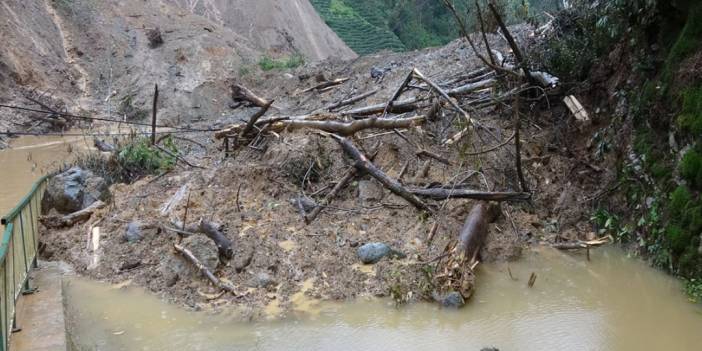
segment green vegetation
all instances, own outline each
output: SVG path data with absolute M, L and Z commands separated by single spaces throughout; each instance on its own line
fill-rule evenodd
M 458 37 L 460 33 L 452 15 L 445 7 L 442 0 L 310 0 L 313 5 L 324 20 L 354 51 L 361 55 L 371 54 L 386 49 L 396 51 L 411 50 L 443 45 Z M 555 10 L 561 5 L 559 0 L 534 0 L 530 1 L 514 0 L 500 0 L 495 1 L 509 24 L 530 17 L 530 11 L 540 16 L 544 10 Z M 476 13 L 473 0 L 452 0 L 460 14 L 464 15 L 464 21 L 472 31 L 477 29 Z M 486 0 L 480 0 L 483 10 L 487 9 Z M 495 26 L 488 23 L 488 27 L 494 30 Z
M 148 174 L 161 174 L 173 168 L 176 163 L 176 155 L 180 153 L 170 136 L 161 140 L 159 144 L 163 150 L 151 146 L 150 139 L 145 137 L 133 138 L 117 146 L 117 151 L 107 157 L 102 153 L 90 152 L 80 155 L 76 155 L 74 163 L 82 168 L 90 170 L 107 181 L 108 184 L 121 183 L 130 183 Z
M 304 64 L 304 57 L 299 54 L 294 54 L 294 55 L 277 59 L 274 59 L 268 56 L 264 56 L 260 59 L 258 63 L 261 69 L 265 71 L 276 70 L 291 69 L 296 68 Z
M 607 130 L 620 130 L 628 123 L 633 126 L 632 145 L 639 160 L 622 160 L 619 175 L 620 190 L 626 197 L 625 204 L 615 210 L 597 209 L 590 218 L 603 234 L 610 234 L 620 241 L 635 243 L 653 264 L 687 279 L 686 290 L 693 300 L 702 301 L 702 253 L 699 248 L 702 232 L 702 98 L 702 77 L 694 67 L 702 53 L 702 4 L 698 2 L 668 2 L 660 0 L 619 0 L 593 3 L 581 0 L 575 1 L 573 7 L 560 13 L 555 21 L 556 35 L 546 41 L 545 47 L 537 48 L 531 53 L 534 63 L 541 62 L 547 69 L 567 82 L 581 82 L 591 77 L 593 67 L 601 67 L 613 50 L 620 50 L 624 59 L 629 52 L 634 61 L 610 65 L 609 69 L 621 69 L 631 62 L 630 81 L 640 82 L 625 95 L 631 103 L 630 116 L 613 118 L 608 128 L 601 129 L 593 138 L 597 154 L 600 150 L 599 144 L 615 133 Z M 676 148 L 671 148 L 670 135 L 675 139 Z

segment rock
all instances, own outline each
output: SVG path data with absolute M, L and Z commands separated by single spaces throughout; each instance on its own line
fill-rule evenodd
M 500 350 L 494 347 L 485 347 L 487 348 L 483 348 L 479 351 L 498 351 Z
M 439 294 L 435 292 L 433 294 L 433 298 L 444 307 L 449 308 L 459 308 L 465 305 L 465 301 L 462 295 L 458 292 L 451 292 L 444 294 Z
M 265 272 L 259 272 L 250 280 L 249 285 L 250 287 L 259 288 L 266 288 L 271 287 L 277 285 L 276 280 L 269 274 Z
M 397 258 L 402 258 L 407 257 L 402 253 L 393 249 L 385 243 L 374 242 L 365 244 L 358 248 L 357 253 L 361 261 L 365 264 L 372 264 L 376 263 L 386 256 Z
M 140 259 L 136 259 L 132 258 L 133 259 L 129 259 L 122 263 L 122 264 L 119 269 L 120 271 L 124 271 L 133 269 L 139 267 L 142 263 Z
M 370 205 L 379 201 L 383 198 L 383 189 L 380 185 L 373 181 L 368 180 L 358 181 L 358 196 L 361 201 L 362 205 L 366 206 Z
M 192 235 L 183 240 L 182 245 L 186 248 L 208 269 L 213 272 L 217 267 L 219 260 L 217 248 L 213 241 L 203 235 Z M 179 278 L 186 277 L 196 278 L 202 276 L 200 271 L 190 262 L 179 254 L 174 253 L 169 255 L 162 261 L 159 269 L 167 282 L 173 281 L 173 285 Z
M 49 180 L 42 204 L 43 209 L 46 213 L 52 208 L 56 209 L 59 213 L 66 214 L 75 212 L 87 207 L 99 199 L 104 200 L 108 194 L 107 184 L 103 178 L 95 176 L 92 172 L 84 170 L 79 167 L 73 167 L 53 177 Z
M 297 211 L 301 206 L 305 213 L 308 213 L 318 206 L 316 202 L 312 199 L 308 197 L 303 196 L 299 196 L 292 199 L 291 198 L 291 202 Z
M 164 43 L 164 41 L 161 34 L 160 28 L 157 28 L 159 27 L 147 30 L 146 34 L 147 38 L 149 41 L 149 46 L 152 48 L 156 48 L 160 46 Z
M 141 228 L 142 224 L 137 221 L 133 221 L 128 224 L 123 236 L 124 240 L 128 242 L 133 243 L 140 241 L 144 238 L 144 234 L 142 232 Z

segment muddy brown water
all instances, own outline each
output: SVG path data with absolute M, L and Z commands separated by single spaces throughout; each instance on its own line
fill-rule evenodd
M 76 278 L 66 282 L 65 289 L 69 329 L 76 350 L 286 350 L 477 350 L 490 345 L 505 350 L 702 350 L 702 307 L 691 304 L 681 292 L 681 285 L 676 279 L 650 268 L 638 259 L 628 257 L 615 247 L 593 250 L 591 263 L 579 255 L 570 255 L 550 249 L 537 249 L 509 266 L 516 281 L 509 277 L 506 264 L 483 265 L 478 270 L 478 290 L 471 302 L 461 310 L 443 310 L 432 304 L 416 304 L 396 309 L 388 300 L 360 299 L 354 302 L 338 303 L 301 301 L 286 318 L 265 322 L 240 322 L 236 317 L 185 311 L 133 287 L 117 287 Z M 533 288 L 526 287 L 530 273 L 535 271 L 538 277 Z
M 88 149 L 92 140 L 87 138 L 75 136 L 70 137 L 50 136 L 26 136 L 11 140 L 9 149 L 0 150 L 0 214 L 4 215 L 16 205 L 29 191 L 33 183 L 43 175 L 60 167 L 67 158 L 76 150 Z

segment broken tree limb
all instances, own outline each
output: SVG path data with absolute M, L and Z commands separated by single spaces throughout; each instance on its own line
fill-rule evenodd
M 302 93 L 306 93 L 315 90 L 321 91 L 321 90 L 329 88 L 338 85 L 342 84 L 350 79 L 351 78 L 339 78 L 330 81 L 326 81 L 319 84 L 310 88 L 303 90 Z
M 269 100 L 263 98 L 258 96 L 254 92 L 242 85 L 238 84 L 234 84 L 231 86 L 232 98 L 236 101 L 245 101 L 250 103 L 256 106 L 261 107 L 268 106 Z
M 513 103 L 513 107 L 515 115 L 515 121 L 514 126 L 515 132 L 515 165 L 517 173 L 521 188 L 523 192 L 529 192 L 529 188 L 524 176 L 522 168 L 521 155 L 521 146 L 520 135 L 519 135 L 521 127 L 521 118 L 519 110 L 519 98 L 517 97 Z
M 40 217 L 40 220 L 43 225 L 49 228 L 61 228 L 73 226 L 77 223 L 85 221 L 89 219 L 95 211 L 105 207 L 107 205 L 103 202 L 98 200 L 89 206 L 84 209 L 74 212 L 64 216 L 44 216 Z
M 183 246 L 178 244 L 174 244 L 174 249 L 182 255 L 196 267 L 200 272 L 204 276 L 217 287 L 224 290 L 236 295 L 234 287 L 224 282 L 218 278 L 193 255 L 188 249 Z
M 518 65 L 520 65 L 527 78 L 530 83 L 535 83 L 535 79 L 531 76 L 529 67 L 521 51 L 513 37 L 509 31 L 503 20 L 501 16 L 497 10 L 494 4 L 489 2 L 488 6 L 498 24 L 501 29 L 503 35 L 507 41 L 510 46 L 517 61 Z
M 200 232 L 204 234 L 209 238 L 214 241 L 217 247 L 220 258 L 232 259 L 234 254 L 231 241 L 219 230 L 219 225 L 205 220 L 201 219 L 198 224 L 199 233 Z
M 270 107 L 274 102 L 274 100 L 270 100 L 258 111 L 253 115 L 251 117 L 245 127 L 241 133 L 241 137 L 245 137 L 252 132 L 254 128 L 257 121 L 268 111 Z
M 436 160 L 442 163 L 447 165 L 451 165 L 451 163 L 449 160 L 442 156 L 427 150 L 422 149 L 415 154 L 419 157 L 428 157 Z
M 412 81 L 413 77 L 414 70 L 413 70 L 408 73 L 408 74 L 399 87 L 398 87 L 390 98 L 385 105 L 384 109 L 383 110 L 383 117 L 385 117 L 389 111 L 389 110 L 392 105 L 399 97 L 405 89 L 410 82 Z
M 340 101 L 325 108 L 330 112 L 339 108 L 350 105 L 365 99 L 375 94 L 379 91 L 379 89 L 375 89 L 360 95 L 343 100 Z
M 416 188 L 410 188 L 409 191 L 417 196 L 429 198 L 434 200 L 459 199 L 471 199 L 489 201 L 521 201 L 528 200 L 532 197 L 530 193 L 518 192 L 484 192 L 467 189 L 435 188 L 422 189 Z
M 359 171 L 366 172 L 379 181 L 392 192 L 401 197 L 420 210 L 432 213 L 433 211 L 430 207 L 416 196 L 403 187 L 400 183 L 388 176 L 378 168 L 363 155 L 360 150 L 347 139 L 337 135 L 331 134 L 332 137 L 339 143 L 346 154 L 355 161 L 354 165 Z
M 416 98 L 410 98 L 402 100 L 396 101 L 392 103 L 387 111 L 393 113 L 397 114 L 409 112 L 416 110 L 419 106 L 418 105 L 419 100 Z M 377 104 L 341 112 L 342 117 L 343 116 L 357 115 L 362 116 L 383 113 L 386 107 L 386 103 L 381 104 Z

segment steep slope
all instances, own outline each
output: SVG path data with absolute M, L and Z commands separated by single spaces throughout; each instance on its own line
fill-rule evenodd
M 193 12 L 203 16 L 244 36 L 265 50 L 271 50 L 275 52 L 286 52 L 295 51 L 312 60 L 323 60 L 329 58 L 350 59 L 357 55 L 324 23 L 308 0 L 288 0 L 284 1 L 268 0 L 251 1 L 247 0 L 165 0 Z

